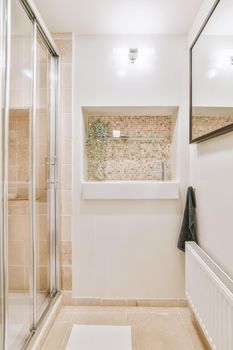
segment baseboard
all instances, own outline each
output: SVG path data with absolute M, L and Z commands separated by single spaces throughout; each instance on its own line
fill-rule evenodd
M 72 291 L 62 291 L 62 304 L 68 306 L 68 305 L 73 306 L 106 306 L 139 307 L 183 307 L 187 306 L 187 299 L 138 299 L 134 298 L 130 299 L 123 299 L 93 298 L 82 298 L 72 297 Z

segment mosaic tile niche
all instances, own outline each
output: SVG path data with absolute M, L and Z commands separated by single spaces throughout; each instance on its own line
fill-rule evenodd
M 197 138 L 224 127 L 233 124 L 233 116 L 193 116 L 192 119 L 192 128 L 193 138 Z
M 165 168 L 166 180 L 171 180 L 172 176 L 171 152 L 172 138 L 174 123 L 174 118 L 169 116 L 102 116 L 87 116 L 86 121 L 86 177 L 88 181 L 141 180 L 162 180 L 162 163 Z M 114 137 L 113 132 L 118 133 L 118 137 Z

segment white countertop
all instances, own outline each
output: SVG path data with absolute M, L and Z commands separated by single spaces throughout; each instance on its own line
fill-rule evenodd
M 82 197 L 85 199 L 179 199 L 179 181 L 105 181 L 101 182 L 84 181 L 82 184 Z

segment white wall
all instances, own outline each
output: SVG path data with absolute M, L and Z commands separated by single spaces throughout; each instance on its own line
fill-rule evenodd
M 180 106 L 178 121 L 178 153 L 177 168 L 181 184 L 181 192 L 187 186 L 188 182 L 188 69 L 187 46 L 186 38 L 177 36 L 80 36 L 76 38 L 75 61 L 75 79 L 74 104 L 75 116 L 73 133 L 74 141 L 74 194 L 72 252 L 73 250 L 73 295 L 77 297 L 126 298 L 179 298 L 184 296 L 184 256 L 176 247 L 181 221 L 182 209 L 182 199 L 178 200 L 136 200 L 132 201 L 124 200 L 93 201 L 81 199 L 82 162 L 82 125 L 81 106 L 132 106 L 136 105 L 167 106 L 176 105 Z M 149 48 L 155 50 L 144 50 L 146 55 L 139 65 L 125 65 L 123 54 L 126 50 L 115 50 L 129 47 Z
M 191 183 L 196 188 L 199 241 L 201 247 L 207 251 L 222 267 L 232 278 L 233 276 L 233 256 L 232 252 L 233 238 L 232 232 L 233 222 L 233 152 L 233 132 L 197 145 L 190 145 L 190 161 Z M 189 37 L 189 43 L 191 43 L 201 24 L 214 2 L 209 0 L 204 2 L 202 8 L 197 17 Z

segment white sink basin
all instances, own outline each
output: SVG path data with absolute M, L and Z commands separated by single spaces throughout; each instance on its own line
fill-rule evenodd
M 168 181 L 164 182 L 156 181 L 111 181 L 107 182 L 82 182 L 82 197 L 85 199 L 179 199 L 179 182 L 175 181 Z

